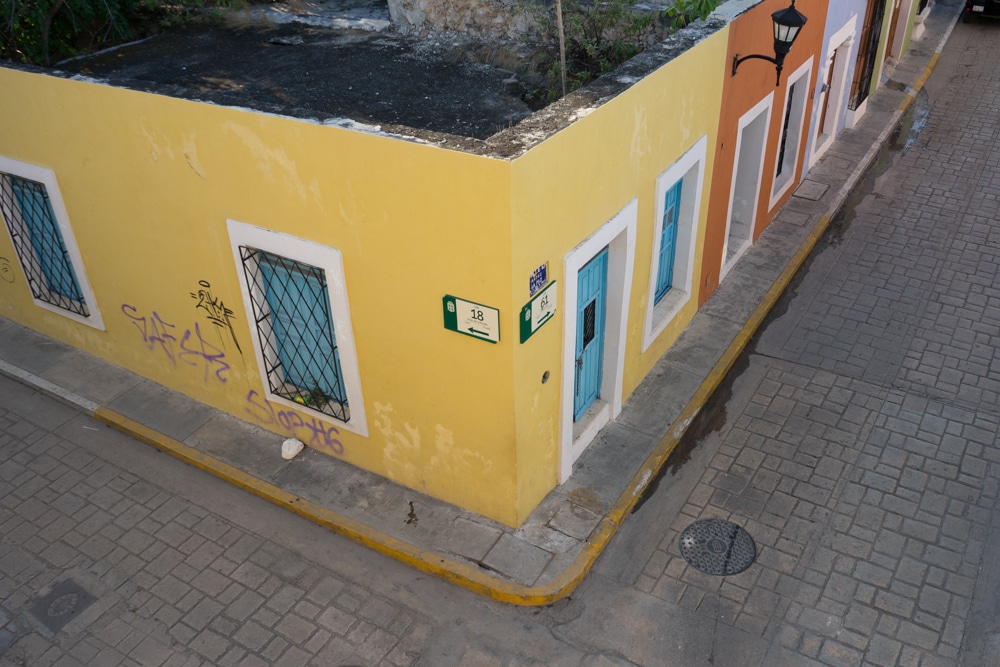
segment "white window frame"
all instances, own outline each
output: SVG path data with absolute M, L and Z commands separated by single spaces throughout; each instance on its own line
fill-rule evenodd
M 654 212 L 654 230 L 642 349 L 643 353 L 647 350 L 678 313 L 689 301 L 693 292 L 694 270 L 697 240 L 699 233 L 708 138 L 705 134 L 687 152 L 657 178 Z M 663 214 L 664 200 L 669 189 L 683 178 L 679 206 L 672 286 L 658 304 L 655 300 L 663 227 Z
M 230 219 L 227 224 L 246 314 L 254 313 L 252 291 L 260 287 L 248 285 L 239 247 L 247 246 L 325 270 L 330 309 L 339 352 L 342 378 L 346 392 L 349 414 L 346 422 L 321 413 L 310 411 L 310 415 L 323 420 L 341 429 L 368 438 L 368 426 L 348 300 L 342 253 L 337 249 L 293 236 Z M 304 406 L 272 393 L 266 372 L 267 367 L 257 331 L 250 331 L 263 390 L 268 401 L 297 410 L 302 410 Z
M 35 305 L 46 310 L 102 331 L 105 329 L 99 306 L 84 266 L 82 258 L 56 178 L 54 170 L 0 156 L 0 172 L 16 176 L 42 184 L 45 188 L 60 233 L 82 294 L 89 315 L 81 315 L 36 298 L 28 284 L 29 293 Z M 40 262 L 29 242 L 26 249 L 32 255 L 22 258 L 6 223 L 3 227 L 15 251 L 18 255 L 19 264 L 27 286 L 28 279 L 23 270 L 22 262 L 40 266 Z M 20 211 L 4 210 L 0 212 L 11 226 L 25 227 Z M 48 285 L 38 285 L 43 289 L 48 289 Z M 22 233 L 28 237 L 26 228 Z
M 781 165 L 782 173 L 778 175 L 781 137 L 779 133 L 775 156 L 775 169 L 771 195 L 769 203 L 769 210 L 773 210 L 782 197 L 800 180 L 800 165 L 799 156 L 804 135 L 806 110 L 810 89 L 809 83 L 813 64 L 812 55 L 786 79 L 785 103 L 782 107 L 782 115 L 778 128 L 785 128 L 786 113 L 790 111 L 788 134 L 785 144 L 784 158 Z M 789 110 L 788 100 L 794 85 L 796 87 Z

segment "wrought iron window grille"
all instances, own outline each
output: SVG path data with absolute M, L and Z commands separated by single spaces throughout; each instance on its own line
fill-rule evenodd
M 32 294 L 35 299 L 84 317 L 89 317 L 90 313 L 84 298 L 57 221 L 45 185 L 12 174 L 0 173 L 0 209 Z
M 271 393 L 299 404 L 303 407 L 346 422 L 350 415 L 329 304 L 327 279 L 323 269 L 247 246 L 240 246 L 240 254 L 247 283 L 268 386 Z
M 882 23 L 885 12 L 885 2 L 870 2 L 866 11 L 866 15 L 859 41 L 860 45 L 855 68 L 848 108 L 856 111 L 868 97 L 875 70 Z

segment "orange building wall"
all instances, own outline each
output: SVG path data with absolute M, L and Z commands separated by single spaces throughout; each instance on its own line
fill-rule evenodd
M 720 121 L 712 182 L 698 305 L 702 305 L 719 285 L 738 137 L 738 124 L 741 117 L 771 92 L 774 96 L 765 148 L 756 217 L 751 239 L 755 241 L 795 190 L 795 183 L 771 207 L 770 194 L 774 183 L 775 163 L 782 130 L 781 123 L 785 107 L 788 77 L 812 57 L 813 61 L 810 73 L 803 124 L 806 134 L 811 123 L 812 104 L 829 0 L 812 0 L 805 6 L 801 3 L 795 7 L 808 18 L 785 61 L 779 86 L 775 87 L 775 66 L 768 62 L 755 59 L 742 62 L 735 76 L 730 76 L 734 55 L 760 54 L 773 57 L 773 29 L 771 14 L 787 7 L 790 0 L 764 0 L 734 19 L 731 25 Z M 807 142 L 804 137 L 799 143 L 794 181 L 800 181 L 803 175 Z

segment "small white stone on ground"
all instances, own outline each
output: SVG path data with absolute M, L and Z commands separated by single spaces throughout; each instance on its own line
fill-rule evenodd
M 282 459 L 291 460 L 303 450 L 304 444 L 296 438 L 288 438 L 282 444 Z

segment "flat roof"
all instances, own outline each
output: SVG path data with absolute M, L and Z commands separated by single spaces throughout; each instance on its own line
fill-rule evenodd
M 86 78 L 114 86 L 377 132 L 479 154 L 505 158 L 516 156 L 629 86 L 724 25 L 716 19 L 696 23 L 658 43 L 613 72 L 534 113 L 509 84 L 514 73 L 478 59 L 471 41 L 451 34 L 420 38 L 387 28 L 388 14 L 380 0 L 340 0 L 336 10 L 324 15 L 284 16 L 275 8 L 251 10 L 222 21 L 184 25 L 143 40 L 62 62 L 47 73 L 75 78 Z M 345 10 L 344 2 L 355 2 Z

